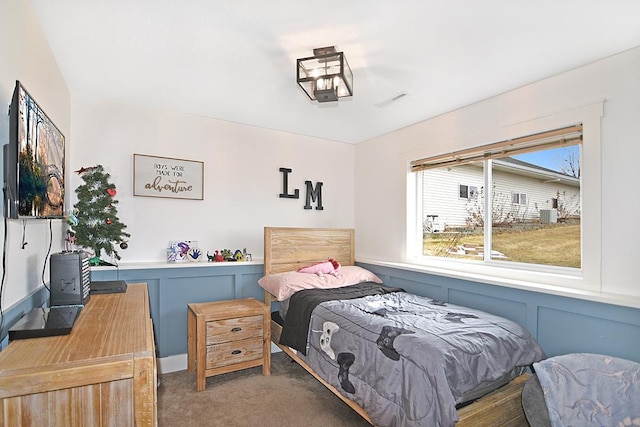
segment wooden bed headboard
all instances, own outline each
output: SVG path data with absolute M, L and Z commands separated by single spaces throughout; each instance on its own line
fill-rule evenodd
M 355 252 L 354 229 L 340 228 L 302 228 L 280 227 L 264 227 L 264 275 L 267 275 L 296 270 L 302 267 L 331 258 L 335 259 L 343 266 L 355 265 Z

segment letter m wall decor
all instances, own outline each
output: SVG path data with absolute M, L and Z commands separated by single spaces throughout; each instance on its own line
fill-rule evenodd
M 138 154 L 134 154 L 133 176 L 134 186 L 134 196 L 138 196 L 185 199 L 204 200 L 204 162 Z

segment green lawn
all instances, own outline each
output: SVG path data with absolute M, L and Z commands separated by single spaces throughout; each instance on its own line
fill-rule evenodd
M 536 229 L 525 230 L 514 228 L 495 228 L 493 235 L 493 250 L 498 251 L 506 256 L 506 261 L 522 262 L 537 264 L 562 266 L 579 268 L 581 264 L 580 224 L 567 225 L 563 224 L 550 224 Z M 460 258 L 473 258 L 473 255 L 456 255 L 448 253 L 448 250 L 464 244 L 482 246 L 484 237 L 480 234 L 460 233 L 435 233 L 424 237 L 424 254 Z

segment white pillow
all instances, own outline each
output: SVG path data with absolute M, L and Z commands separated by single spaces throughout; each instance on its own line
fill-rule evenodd
M 297 291 L 305 289 L 324 289 L 337 288 L 365 282 L 373 282 L 381 284 L 382 280 L 373 273 L 359 266 L 342 266 L 339 271 L 337 276 L 329 274 L 315 275 L 317 274 L 300 273 L 295 271 L 276 274 L 265 276 L 258 280 L 258 284 L 265 290 L 275 296 L 278 301 L 286 300 Z

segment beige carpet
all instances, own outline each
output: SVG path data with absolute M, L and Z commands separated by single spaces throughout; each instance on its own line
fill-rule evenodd
M 356 412 L 351 409 L 284 353 L 272 354 L 271 376 L 262 376 L 260 367 L 207 378 L 205 392 L 195 392 L 195 374 L 187 371 L 181 371 L 160 375 L 158 392 L 158 427 L 189 426 L 275 426 L 279 427 L 298 426 L 310 427 L 341 426 L 370 426 Z

